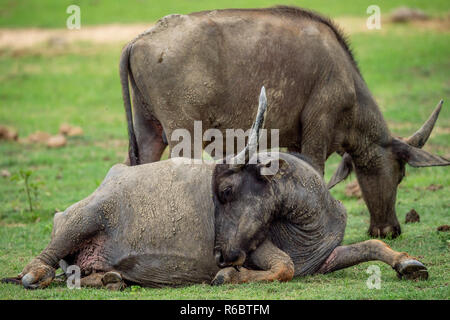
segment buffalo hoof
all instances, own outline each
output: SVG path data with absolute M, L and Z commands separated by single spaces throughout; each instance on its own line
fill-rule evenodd
M 224 284 L 225 280 L 224 276 L 222 275 L 216 275 L 216 277 L 212 280 L 211 285 L 214 286 L 218 286 Z
M 238 276 L 238 272 L 235 268 L 231 267 L 227 267 L 218 271 L 218 272 L 213 280 L 212 279 L 211 285 L 218 286 L 216 285 L 221 285 L 229 283 L 236 283 L 235 278 L 239 277 Z
M 124 289 L 126 286 L 121 276 L 118 272 L 112 271 L 105 273 L 102 278 L 102 282 L 105 287 L 110 290 L 114 291 L 118 291 Z
M 212 280 L 211 285 L 234 284 L 245 282 L 246 282 L 247 269 L 243 267 L 227 267 L 222 269 L 216 274 L 216 275 L 214 279 Z
M 411 280 L 424 280 L 428 279 L 428 272 L 426 267 L 420 262 L 416 260 L 412 259 L 408 259 L 403 261 L 396 264 L 394 268 L 397 272 L 398 277 L 401 278 Z
M 401 228 L 399 224 L 395 225 L 391 225 L 377 226 L 371 226 L 368 231 L 368 232 L 371 237 L 380 238 L 394 238 L 398 237 L 401 233 Z
M 21 280 L 22 285 L 27 289 L 41 289 L 47 287 L 51 283 L 55 276 L 55 270 L 50 266 L 44 263 L 37 259 L 33 259 L 25 268 L 19 276 Z

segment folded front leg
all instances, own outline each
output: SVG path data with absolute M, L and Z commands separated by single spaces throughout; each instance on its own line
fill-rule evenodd
M 294 272 L 294 265 L 289 255 L 284 252 L 275 246 L 270 240 L 266 240 L 261 246 L 251 253 L 249 257 L 251 264 L 255 265 L 262 270 L 252 270 L 242 267 L 239 269 L 232 267 L 228 267 L 220 270 L 216 275 L 212 282 L 212 285 L 219 285 L 227 283 L 232 283 L 234 284 L 261 281 L 289 281 L 293 278 Z

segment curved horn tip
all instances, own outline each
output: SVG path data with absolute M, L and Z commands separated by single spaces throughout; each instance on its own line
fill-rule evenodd
M 262 86 L 260 96 L 260 102 L 266 102 L 267 100 L 266 95 L 266 91 L 264 86 Z
M 422 126 L 418 131 L 408 138 L 406 140 L 407 143 L 413 147 L 422 148 L 428 139 L 434 127 L 439 115 L 444 101 L 441 99 L 432 113 L 429 118 Z
M 444 101 L 443 99 L 440 99 L 439 103 L 438 103 L 433 112 L 431 117 L 435 115 L 437 115 L 435 116 L 439 115 L 440 112 L 443 105 Z
M 444 102 L 444 101 L 442 98 L 437 105 L 433 113 L 439 112 L 437 113 L 439 113 L 441 109 Z

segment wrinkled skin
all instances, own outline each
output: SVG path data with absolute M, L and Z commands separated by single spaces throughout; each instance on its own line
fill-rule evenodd
M 255 112 L 252 104 L 262 83 L 268 88 L 269 114 L 266 120 L 266 129 L 280 129 L 279 146 L 309 156 L 323 176 L 325 160 L 335 151 L 344 156 L 342 171 L 337 172 L 330 186 L 344 179 L 353 166 L 371 216 L 369 234 L 376 237 L 397 236 L 402 232 L 395 211 L 397 185 L 403 176 L 406 163 L 415 166 L 449 165 L 449 161 L 429 154 L 420 149 L 424 143 L 423 139 L 400 140 L 392 136 L 380 111 L 361 75 L 344 39 L 330 21 L 299 8 L 281 7 L 277 8 L 240 10 L 236 9 L 199 12 L 188 15 L 172 15 L 163 18 L 153 27 L 128 44 L 124 49 L 121 59 L 120 70 L 130 138 L 129 161 L 131 165 L 158 161 L 167 143 L 171 151 L 178 142 L 170 139 L 175 129 L 182 128 L 189 130 L 193 138 L 193 120 L 202 120 L 203 129 L 219 128 L 224 136 L 227 128 L 249 128 Z M 133 91 L 133 118 L 128 89 L 128 77 Z M 230 154 L 235 152 L 225 148 L 223 153 Z M 412 157 L 418 160 L 411 164 Z
M 155 287 L 185 285 L 194 283 L 211 282 L 216 285 L 227 283 L 240 283 L 254 281 L 289 281 L 293 276 L 328 272 L 369 260 L 381 260 L 391 265 L 399 275 L 414 278 L 426 278 L 428 274 L 424 265 L 403 253 L 395 252 L 378 240 L 374 240 L 350 246 L 339 246 L 344 234 L 346 216 L 344 207 L 330 195 L 319 173 L 301 159 L 289 154 L 279 154 L 282 159 L 279 173 L 268 178 L 259 176 L 261 164 L 250 164 L 230 175 L 226 173 L 228 164 L 191 164 L 190 159 L 176 158 L 154 163 L 131 167 L 120 164 L 113 167 L 97 190 L 90 196 L 55 215 L 52 238 L 48 246 L 24 268 L 17 278 L 2 279 L 32 289 L 46 287 L 53 281 L 58 264 L 65 272 L 68 265 L 76 264 L 82 271 L 81 285 L 119 290 L 130 284 Z M 222 188 L 230 183 L 235 191 L 229 196 L 222 194 Z M 224 255 L 217 260 L 217 251 Z

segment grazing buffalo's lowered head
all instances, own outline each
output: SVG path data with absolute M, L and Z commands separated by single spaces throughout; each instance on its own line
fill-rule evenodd
M 253 250 L 264 240 L 271 221 L 277 210 L 279 201 L 271 183 L 272 175 L 264 175 L 264 168 L 273 167 L 271 161 L 278 161 L 278 168 L 284 161 L 280 159 L 269 159 L 263 162 L 249 160 L 256 160 L 256 152 L 260 131 L 263 126 L 267 103 L 264 86 L 261 92 L 256 120 L 254 124 L 246 148 L 233 158 L 224 159 L 217 162 L 212 178 L 212 184 L 215 207 L 215 231 L 216 237 L 214 253 L 218 267 L 239 266 L 245 262 L 247 252 Z
M 445 166 L 450 165 L 450 161 L 442 157 L 431 154 L 421 149 L 425 144 L 429 137 L 435 124 L 443 104 L 442 99 L 430 117 L 418 131 L 408 138 L 397 138 L 389 136 L 386 143 L 372 147 L 370 152 L 363 153 L 359 159 L 345 153 L 341 163 L 328 184 L 329 189 L 344 179 L 355 169 L 364 199 L 371 213 L 371 224 L 369 230 L 371 236 L 377 237 L 390 235 L 394 237 L 398 236 L 401 232 L 400 226 L 395 213 L 395 205 L 397 188 L 405 175 L 405 164 L 415 167 Z

